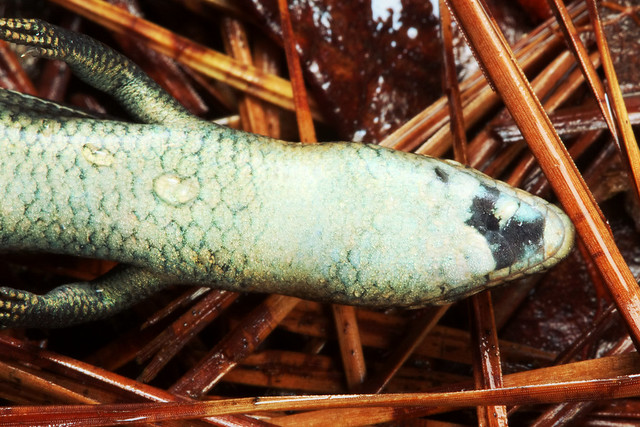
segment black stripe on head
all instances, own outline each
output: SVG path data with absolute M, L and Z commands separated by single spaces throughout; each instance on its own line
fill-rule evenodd
M 500 218 L 495 217 L 496 205 L 501 193 L 497 189 L 482 185 L 483 193 L 473 198 L 471 208 L 472 215 L 465 223 L 474 228 L 486 238 L 496 264 L 496 270 L 508 267 L 517 262 L 542 250 L 543 244 L 544 219 L 541 215 L 523 220 L 518 218 L 518 211 L 500 227 Z

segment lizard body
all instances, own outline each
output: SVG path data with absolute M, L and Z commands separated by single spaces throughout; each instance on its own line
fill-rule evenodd
M 356 143 L 302 144 L 290 143 L 225 128 L 192 117 L 128 60 L 91 39 L 38 21 L 0 19 L 0 38 L 37 47 L 39 55 L 64 59 L 84 80 L 115 96 L 141 124 L 97 119 L 65 107 L 9 91 L 0 91 L 0 244 L 2 250 L 35 250 L 116 260 L 127 265 L 91 283 L 68 284 L 43 296 L 9 288 L 0 288 L 0 326 L 33 325 L 61 326 L 107 316 L 170 284 L 179 282 L 205 284 L 230 290 L 281 293 L 311 299 L 370 306 L 416 306 L 453 301 L 499 283 L 553 266 L 571 250 L 574 228 L 563 212 L 549 203 L 456 163 Z

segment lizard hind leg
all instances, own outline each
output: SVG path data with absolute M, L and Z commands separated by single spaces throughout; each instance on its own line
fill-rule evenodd
M 152 273 L 136 267 L 117 267 L 108 273 L 90 282 L 79 282 L 60 286 L 43 295 L 36 295 L 30 292 L 0 286 L 0 328 L 25 327 L 38 327 L 59 328 L 109 317 L 141 301 L 172 283 L 172 279 Z
M 33 47 L 32 53 L 42 57 L 61 60 L 67 63 L 78 77 L 90 85 L 111 95 L 136 119 L 144 123 L 188 123 L 198 123 L 199 119 L 192 115 L 129 59 L 94 39 L 36 19 L 2 19 L 0 21 L 0 39 L 14 43 Z

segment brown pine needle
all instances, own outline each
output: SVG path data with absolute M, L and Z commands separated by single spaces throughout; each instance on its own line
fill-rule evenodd
M 170 57 L 210 77 L 226 83 L 235 88 L 282 107 L 290 110 L 294 109 L 293 96 L 291 85 L 288 81 L 274 75 L 263 72 L 252 66 L 245 65 L 227 56 L 182 37 L 144 19 L 136 17 L 121 9 L 100 0 L 50 0 L 77 13 L 117 33 L 132 35 L 148 43 L 149 47 Z

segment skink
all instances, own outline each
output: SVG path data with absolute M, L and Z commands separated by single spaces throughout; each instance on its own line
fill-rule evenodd
M 69 284 L 42 295 L 5 287 L 0 289 L 0 326 L 63 326 L 108 316 L 173 283 L 203 284 L 229 290 L 275 293 L 346 304 L 374 306 L 415 306 L 451 302 L 508 280 L 552 267 L 572 249 L 574 229 L 566 215 L 552 204 L 454 162 L 353 143 L 298 144 L 290 143 L 224 128 L 193 117 L 126 58 L 90 38 L 35 20 L 0 19 L 0 38 L 29 46 L 36 55 L 65 60 L 80 78 L 115 97 L 139 123 L 95 119 L 85 113 L 44 100 L 4 90 L 0 91 L 0 244 L 2 251 L 42 251 L 116 260 L 123 265 L 93 282 Z

